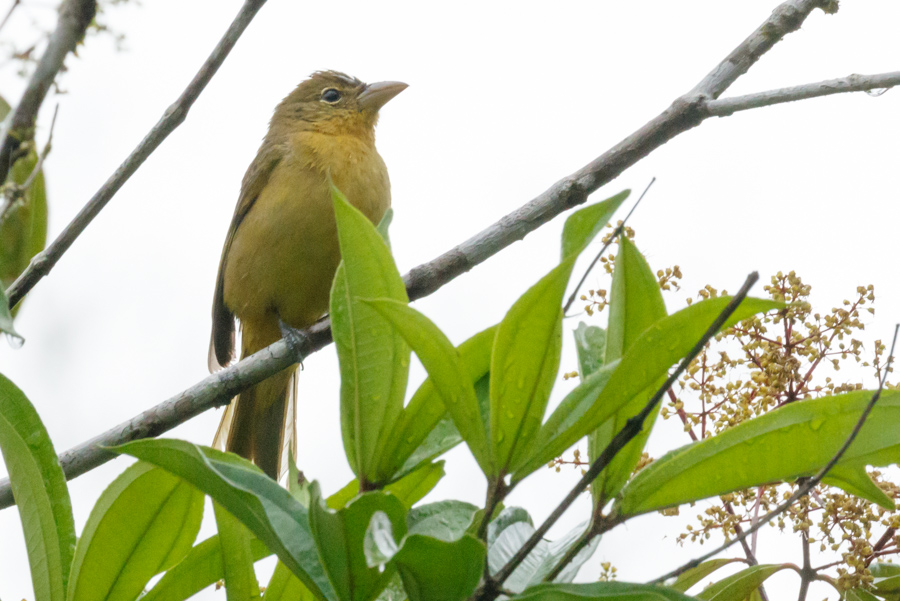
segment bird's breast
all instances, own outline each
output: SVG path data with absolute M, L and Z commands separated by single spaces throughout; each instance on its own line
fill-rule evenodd
M 321 140 L 314 134 L 296 138 L 290 150 L 274 169 L 261 193 L 237 229 L 227 260 L 225 275 L 225 302 L 238 318 L 255 319 L 276 315 L 294 327 L 307 327 L 327 311 L 331 283 L 340 258 L 332 200 L 328 182 L 329 177 L 355 207 L 365 214 L 373 223 L 377 223 L 390 205 L 390 185 L 385 165 L 372 144 L 352 137 L 331 136 Z

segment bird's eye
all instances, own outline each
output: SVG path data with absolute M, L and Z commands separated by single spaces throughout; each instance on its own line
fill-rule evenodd
M 341 98 L 341 93 L 337 90 L 333 88 L 328 88 L 322 91 L 321 101 L 331 104 L 336 104 Z

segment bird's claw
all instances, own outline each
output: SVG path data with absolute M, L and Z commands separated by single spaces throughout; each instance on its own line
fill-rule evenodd
M 279 318 L 279 327 L 283 338 L 294 353 L 299 355 L 305 358 L 305 349 L 307 349 L 309 344 L 309 337 L 302 331 L 292 327 Z M 302 357 L 299 362 L 302 370 L 304 368 Z

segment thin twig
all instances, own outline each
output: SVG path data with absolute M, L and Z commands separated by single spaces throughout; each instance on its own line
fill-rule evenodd
M 0 30 L 2 30 L 5 26 L 16 9 L 20 5 L 22 0 L 14 0 L 8 11 L 0 24 Z
M 813 477 L 806 480 L 798 488 L 787 500 L 767 514 L 740 536 L 727 542 L 715 549 L 652 581 L 654 583 L 660 583 L 677 576 L 722 552 L 730 547 L 741 539 L 751 535 L 773 519 L 787 510 L 798 500 L 807 494 L 818 485 L 825 476 L 838 462 L 856 438 L 883 391 L 894 356 L 895 347 L 900 324 L 896 325 L 891 349 L 885 369 L 878 386 L 856 424 L 843 444 L 837 452 L 825 466 Z
M 753 516 L 751 520 L 751 526 L 754 526 L 757 522 L 759 518 L 759 512 L 761 505 L 761 500 L 765 490 L 766 486 L 764 485 L 757 488 L 757 496 L 753 510 Z M 758 530 L 752 533 L 750 546 L 752 551 L 755 553 L 757 549 L 758 535 Z
M 571 294 L 563 308 L 563 315 L 567 313 L 576 299 L 579 291 L 593 268 L 613 242 L 624 232 L 625 225 L 657 178 L 653 177 L 626 216 L 610 235 L 602 247 L 588 267 Z
M 810 583 L 815 579 L 816 574 L 812 569 L 810 561 L 810 547 L 809 534 L 807 530 L 801 531 L 803 562 L 803 566 L 800 571 L 801 581 L 801 585 L 799 590 L 798 601 L 806 601 L 806 599 Z
M 0 183 L 5 182 L 12 164 L 15 152 L 21 144 L 32 137 L 37 114 L 47 94 L 57 75 L 62 68 L 66 57 L 83 38 L 96 13 L 96 0 L 65 0 L 59 11 L 59 17 L 56 28 L 49 38 L 47 47 L 37 64 L 36 68 L 21 98 L 0 137 Z
M 853 74 L 846 77 L 761 92 L 734 97 L 714 100 L 707 103 L 707 110 L 711 116 L 722 117 L 731 115 L 736 112 L 835 94 L 864 91 L 885 91 L 900 84 L 900 71 L 871 75 L 863 75 Z
M 185 120 L 189 110 L 228 55 L 265 0 L 245 0 L 244 4 L 226 32 L 208 58 L 178 99 L 165 112 L 158 122 L 49 247 L 34 257 L 30 265 L 10 287 L 7 291 L 10 308 L 14 307 L 30 289 L 48 273 L 76 239 L 99 213 L 121 187 L 168 136 L 173 131 Z
M 869 557 L 866 558 L 865 563 L 866 567 L 868 567 L 876 556 L 878 552 L 882 551 L 892 540 L 895 533 L 895 529 L 889 526 L 885 531 L 881 537 L 872 548 L 872 552 Z
M 597 458 L 576 485 L 550 515 L 507 563 L 497 572 L 492 581 L 486 583 L 486 590 L 503 583 L 535 547 L 549 530 L 580 495 L 583 491 L 587 489 L 623 447 L 641 432 L 645 420 L 656 408 L 663 396 L 700 353 L 742 302 L 759 277 L 757 272 L 753 272 L 703 335 L 639 413 L 627 420 L 626 425 L 620 430 Z M 579 552 L 598 534 L 602 531 L 601 522 L 595 521 L 588 530 L 553 569 L 547 577 L 547 581 L 552 581 Z
M 754 566 L 758 564 L 758 562 L 753 551 L 745 539 L 742 543 L 743 550 L 750 566 Z M 722 505 L 726 512 L 734 516 L 736 516 L 732 505 L 730 502 L 726 502 Z M 734 524 L 734 529 L 737 534 L 741 534 L 743 530 L 740 524 L 740 521 Z
M 54 112 L 47 140 L 43 149 L 39 156 L 34 167 L 26 179 L 22 184 L 9 183 L 8 191 L 5 196 L 4 203 L 0 210 L 0 228 L 12 210 L 25 193 L 33 184 L 37 176 L 42 170 L 44 162 L 52 147 L 52 139 L 59 107 L 57 103 Z

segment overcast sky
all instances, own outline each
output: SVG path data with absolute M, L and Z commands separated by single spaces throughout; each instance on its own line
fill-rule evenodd
M 275 104 L 314 69 L 338 69 L 367 81 L 402 80 L 411 86 L 383 109 L 377 137 L 393 183 L 393 250 L 402 272 L 434 257 L 484 228 L 602 153 L 690 89 L 768 16 L 777 0 L 661 2 L 308 2 L 269 0 L 181 126 L 131 179 L 25 303 L 16 326 L 28 341 L 19 351 L 0 343 L 0 367 L 35 403 L 59 452 L 76 445 L 205 378 L 211 302 L 220 252 L 245 168 L 253 159 Z M 826 310 L 854 294 L 857 285 L 875 284 L 877 314 L 867 319 L 869 340 L 888 337 L 900 315 L 897 251 L 900 91 L 876 97 L 857 92 L 714 119 L 668 143 L 590 198 L 596 202 L 624 188 L 642 189 L 653 175 L 658 181 L 632 220 L 637 243 L 654 269 L 680 264 L 686 295 L 706 284 L 735 291 L 750 271 L 759 269 L 764 281 L 777 270 L 797 270 L 814 289 L 814 300 Z M 55 103 L 60 105 L 52 153 L 46 163 L 52 239 L 123 160 L 190 80 L 241 6 L 241 1 L 159 0 L 109 8 L 104 19 L 127 39 L 120 53 L 108 37 L 90 37 L 60 83 L 68 94 L 47 99 L 37 136 L 43 142 Z M 817 12 L 742 77 L 726 96 L 849 75 L 898 70 L 900 6 L 895 0 L 844 1 L 837 16 Z M 562 217 L 417 304 L 457 343 L 501 318 L 514 299 L 557 262 Z M 352 478 L 339 440 L 337 363 L 332 346 L 308 359 L 300 380 L 300 464 L 331 493 Z M 700 546 L 676 547 L 677 522 L 653 515 L 635 520 L 605 537 L 581 578 L 595 579 L 600 561 L 614 561 L 622 580 L 647 581 L 701 552 Z M 33 598 L 17 514 L 0 510 L 0 598 Z M 527 480 L 509 501 L 544 517 L 572 485 L 577 474 L 546 471 Z M 429 497 L 482 502 L 484 486 L 473 460 L 462 447 L 448 455 L 448 475 Z M 120 459 L 72 482 L 71 489 L 79 533 L 101 489 L 127 465 Z M 30 19 L 52 21 L 51 3 L 27 0 L 2 35 L 29 36 Z M 171 433 L 201 443 L 211 442 L 221 411 L 210 411 Z M 800 561 L 798 542 L 783 545 L 769 532 L 762 537 L 763 561 Z M 686 441 L 675 423 L 663 422 L 650 443 L 654 456 Z M 0 93 L 14 104 L 23 86 L 9 66 L 0 70 Z M 768 586 L 772 600 L 794 598 L 798 578 L 789 573 Z M 556 536 L 586 518 L 586 498 L 554 530 Z M 578 323 L 568 320 L 562 371 L 576 369 L 568 332 Z M 589 287 L 606 287 L 609 282 L 600 274 L 590 277 Z M 683 307 L 683 294 L 667 298 L 671 311 Z M 812 599 L 836 595 L 814 585 Z M 574 383 L 568 381 L 555 391 L 554 404 Z M 224 593 L 205 592 L 202 598 L 224 599 Z

